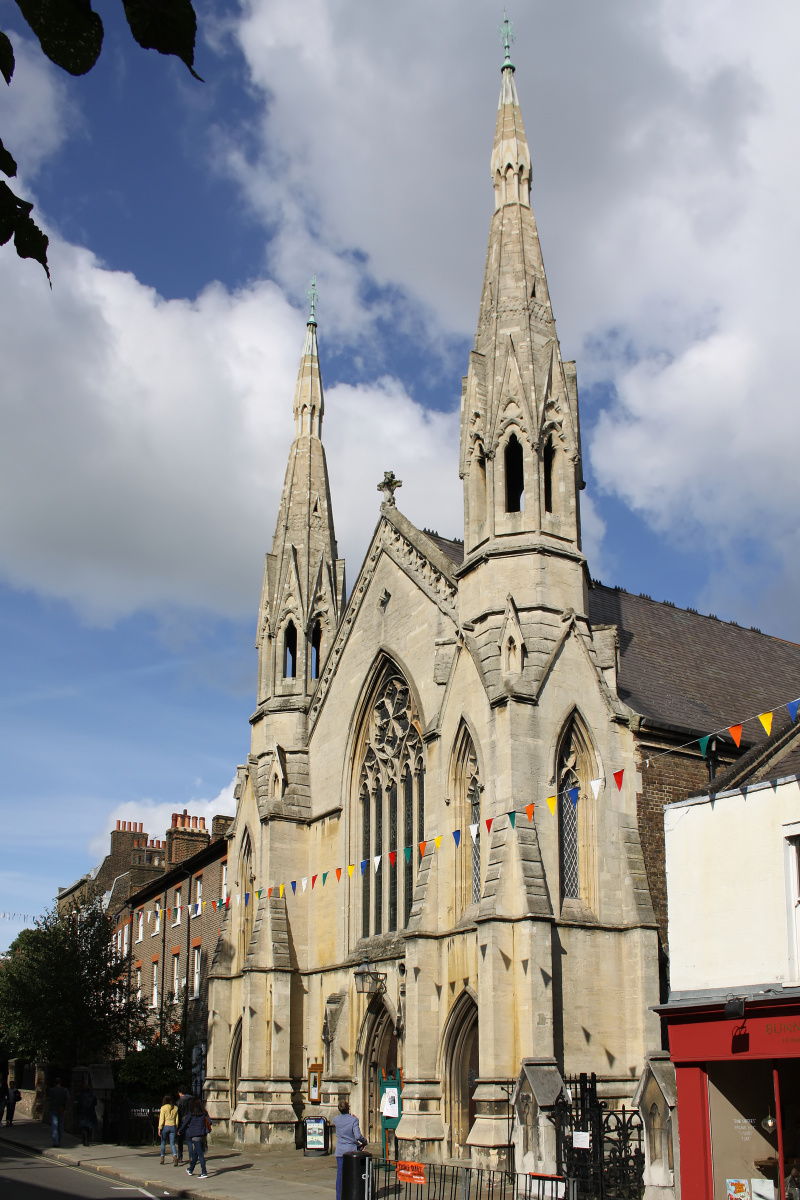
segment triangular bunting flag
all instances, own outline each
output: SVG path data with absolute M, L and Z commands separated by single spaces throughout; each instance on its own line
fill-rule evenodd
M 340 882 L 341 878 L 342 870 L 342 868 L 337 868 L 336 870 L 337 882 Z
M 389 858 L 391 867 L 394 867 L 395 865 L 397 855 L 397 851 L 389 851 Z
M 460 830 L 454 830 L 453 835 L 454 839 L 456 848 L 458 848 L 460 844 L 461 832 Z
M 603 779 L 599 778 L 590 781 L 590 786 L 595 800 L 597 800 L 600 791 L 603 785 Z
M 491 827 L 493 822 L 493 818 L 488 818 L 487 820 L 486 818 L 486 823 L 487 833 L 491 833 Z
M 249 903 L 250 893 L 246 891 L 245 896 L 245 907 L 247 907 Z
M 230 905 L 231 898 L 232 897 L 228 896 L 225 901 L 225 908 L 228 909 Z
M 556 807 L 557 803 L 557 796 L 554 795 L 546 798 L 546 802 L 551 812 L 551 814 L 555 814 Z
M 510 811 L 508 814 L 509 822 L 512 829 L 515 829 L 516 811 Z
M 377 874 L 380 864 L 382 855 L 376 855 L 373 860 L 374 862 L 374 870 Z
M 531 804 L 526 805 L 526 813 L 529 823 L 533 822 L 532 821 L 535 805 L 534 803 L 529 803 Z
M 324 887 L 326 882 L 327 876 L 330 872 L 323 872 L 322 881 L 322 886 Z M 341 873 L 341 869 L 339 869 L 339 874 Z
M 405 847 L 403 851 L 406 863 L 409 863 L 411 858 L 411 847 Z
M 424 840 L 419 842 L 419 847 L 420 857 L 424 857 L 426 845 L 428 841 Z
M 773 717 L 773 712 L 767 712 L 765 713 L 759 714 L 759 719 L 766 732 L 767 736 L 770 736 Z
M 311 886 L 313 891 L 318 875 L 316 874 L 312 876 Z
M 279 897 L 282 898 L 284 894 L 284 890 L 285 886 L 282 882 L 279 886 Z
M 307 887 L 307 877 L 303 877 L 301 881 L 302 886 L 302 890 L 304 893 Z
M 479 826 L 476 822 L 475 824 L 470 824 L 469 828 L 471 835 L 473 843 L 475 843 L 478 834 Z
M 614 772 L 613 776 L 617 785 L 619 791 L 621 791 L 624 773 L 624 769 Z
M 354 864 L 349 864 L 348 867 L 348 874 L 351 879 L 355 868 Z
M 786 706 L 790 716 L 792 723 L 794 723 L 797 715 L 798 709 L 800 706 L 800 699 L 788 702 Z
M 573 808 L 577 808 L 577 804 L 579 792 L 578 786 L 568 789 L 568 794 L 571 802 L 573 806 Z
M 293 895 L 296 895 L 296 881 L 291 881 L 291 884 Z
M 216 901 L 212 901 L 212 911 L 216 911 L 217 907 L 217 903 Z
M 367 863 L 367 860 L 361 860 L 360 867 L 361 872 L 362 876 L 364 875 Z
M 706 757 L 707 750 L 708 744 L 710 740 L 712 735 L 707 735 L 698 739 L 701 750 L 703 757 Z
M 259 898 L 260 900 L 262 893 L 263 889 L 259 889 L 256 893 L 258 899 Z
M 268 899 L 271 899 L 272 893 L 274 889 L 274 885 L 268 888 Z
M 442 835 L 438 835 L 440 836 L 435 837 L 434 842 L 435 840 L 435 846 L 437 851 L 439 850 L 442 838 Z
M 738 724 L 733 726 L 729 727 L 728 731 L 737 747 L 740 747 L 742 732 L 742 724 Z

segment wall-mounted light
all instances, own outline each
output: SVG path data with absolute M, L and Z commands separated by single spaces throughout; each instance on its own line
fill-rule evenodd
M 354 971 L 354 977 L 357 993 L 371 995 L 385 993 L 386 974 L 371 970 L 368 960 L 365 958 L 362 962 Z
M 730 997 L 725 1001 L 724 1010 L 724 1017 L 728 1019 L 740 1019 L 744 1017 L 745 1011 L 745 999 L 742 997 Z

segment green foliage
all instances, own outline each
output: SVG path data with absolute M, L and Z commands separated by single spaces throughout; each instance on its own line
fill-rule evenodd
M 42 50 L 51 61 L 73 76 L 84 75 L 95 65 L 101 51 L 104 33 L 101 18 L 92 9 L 90 0 L 16 0 L 19 10 L 38 40 Z M 132 35 L 141 47 L 181 58 L 196 79 L 200 79 L 193 67 L 196 36 L 196 17 L 191 0 L 123 0 L 123 6 Z M 0 184 L 0 246 L 13 238 L 18 256 L 34 258 L 41 263 L 50 279 L 47 257 L 48 238 L 35 224 L 30 215 L 33 205 L 19 198 L 4 184 Z M 8 85 L 11 81 L 15 63 L 12 44 L 7 35 L 0 30 L 0 72 Z M 11 177 L 16 174 L 16 162 L 5 149 L 0 158 L 0 171 Z
M 174 1003 L 165 1008 L 163 1019 L 163 1032 L 144 1045 L 142 1049 L 129 1052 L 119 1069 L 118 1077 L 132 1095 L 151 1101 L 160 1099 L 166 1093 L 177 1095 L 178 1089 L 189 1090 L 191 1083 L 191 1044 L 187 1042 L 181 1004 Z
M 28 1061 L 54 1061 L 65 1067 L 104 1061 L 135 1041 L 148 1038 L 147 1004 L 126 993 L 128 962 L 114 956 L 112 928 L 98 899 L 73 912 L 61 915 L 54 909 L 15 939 L 0 966 L 0 1038 Z

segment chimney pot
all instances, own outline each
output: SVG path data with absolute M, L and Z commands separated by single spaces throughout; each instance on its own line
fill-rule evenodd
M 200 816 L 199 821 L 199 828 L 204 831 L 205 831 L 205 818 Z
M 193 816 L 192 819 L 192 827 L 193 829 L 197 829 L 198 825 L 198 820 L 197 816 Z
M 173 812 L 172 817 L 172 827 L 175 828 L 178 826 L 178 814 Z
M 138 828 L 139 833 L 143 833 L 143 822 L 140 822 Z
M 119 831 L 121 826 L 121 822 L 120 819 L 117 819 L 116 826 L 117 831 Z

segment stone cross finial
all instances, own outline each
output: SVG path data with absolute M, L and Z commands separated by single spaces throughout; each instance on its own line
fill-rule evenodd
M 384 496 L 384 503 L 394 506 L 395 502 L 394 494 L 397 488 L 402 487 L 402 481 L 397 479 L 392 471 L 386 471 L 382 482 L 377 485 L 377 490 L 382 492 Z

